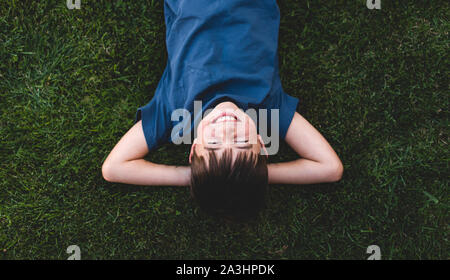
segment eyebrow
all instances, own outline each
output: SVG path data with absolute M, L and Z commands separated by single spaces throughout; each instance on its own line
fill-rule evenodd
M 248 150 L 248 149 L 252 148 L 252 144 L 247 144 L 247 145 L 235 147 L 238 149 L 244 150 Z M 203 147 L 207 150 L 209 150 L 213 151 L 223 149 L 220 147 Z

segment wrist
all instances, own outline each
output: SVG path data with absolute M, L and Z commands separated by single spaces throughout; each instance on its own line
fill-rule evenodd
M 179 180 L 179 185 L 182 186 L 189 186 L 190 184 L 191 174 L 191 170 L 189 166 L 177 166 L 176 168 L 178 172 L 180 181 Z

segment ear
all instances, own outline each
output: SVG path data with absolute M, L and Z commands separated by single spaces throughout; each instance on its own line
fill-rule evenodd
M 261 136 L 258 133 L 257 137 L 258 135 L 258 140 L 260 143 L 261 151 L 262 149 L 264 156 L 265 154 L 268 159 L 268 153 L 265 146 L 264 142 Z
M 193 152 L 197 144 L 197 138 L 195 138 L 193 144 L 192 144 L 189 156 L 189 164 L 191 164 L 191 160 L 192 158 Z

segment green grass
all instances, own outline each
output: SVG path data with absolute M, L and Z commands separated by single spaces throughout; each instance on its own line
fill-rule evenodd
M 67 10 L 64 0 L 43 1 L 1 0 L 0 8 L 0 259 L 67 259 L 66 247 L 73 244 L 80 246 L 82 259 L 367 259 L 366 248 L 373 244 L 380 246 L 383 259 L 449 259 L 448 127 L 449 123 L 449 1 L 382 1 L 382 10 L 367 10 L 365 1 L 279 1 L 281 16 L 279 51 L 281 77 L 286 92 L 300 99 L 302 114 L 323 133 L 340 156 L 345 166 L 344 178 L 339 183 L 304 186 L 270 186 L 268 208 L 257 221 L 246 225 L 223 224 L 203 214 L 190 199 L 188 188 L 135 186 L 107 183 L 101 176 L 101 164 L 120 137 L 132 126 L 136 110 L 150 100 L 165 67 L 166 59 L 163 8 L 161 1 L 104 1 L 82 0 L 81 10 Z M 165 145 L 147 159 L 167 164 L 186 164 L 189 147 Z M 297 155 L 283 144 L 273 162 L 294 159 Z

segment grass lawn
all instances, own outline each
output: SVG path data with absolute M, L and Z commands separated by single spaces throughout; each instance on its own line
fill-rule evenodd
M 450 5 L 448 1 L 382 1 L 381 10 L 368 10 L 365 0 L 353 1 L 324 0 L 280 1 L 281 21 L 279 44 L 280 68 L 283 86 L 286 92 L 300 99 L 302 113 L 329 141 L 343 161 L 345 167 L 344 178 L 338 183 L 300 186 L 271 185 L 267 202 L 268 206 L 259 219 L 246 225 L 224 224 L 202 213 L 191 199 L 187 187 L 147 187 L 108 183 L 101 176 L 101 164 L 120 137 L 133 125 L 136 109 L 150 100 L 166 65 L 165 32 L 162 1 L 107 1 L 81 0 L 81 10 L 67 10 L 66 0 L 1 0 L 0 8 L 0 259 L 67 259 L 66 247 L 73 244 L 79 245 L 83 259 L 368 259 L 366 248 L 371 245 L 379 245 L 383 259 L 449 259 L 449 98 L 449 25 Z M 189 146 L 172 145 L 163 146 L 149 156 L 147 160 L 168 164 L 188 164 Z M 270 162 L 293 160 L 297 156 L 284 142 L 278 154 L 271 157 Z

